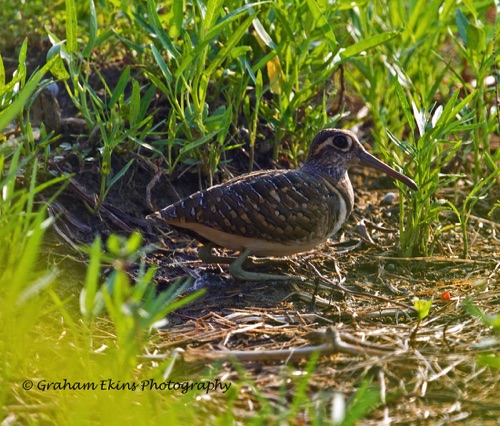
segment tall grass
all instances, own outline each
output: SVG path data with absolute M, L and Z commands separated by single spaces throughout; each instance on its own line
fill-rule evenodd
M 471 206 L 500 178 L 498 164 L 500 158 L 498 150 L 491 156 L 489 150 L 489 135 L 498 131 L 497 113 L 494 104 L 494 91 L 485 87 L 485 76 L 494 72 L 492 65 L 495 60 L 494 32 L 498 18 L 492 23 L 486 22 L 485 15 L 492 3 L 466 3 L 462 9 L 452 1 L 436 1 L 414 1 L 406 7 L 390 2 L 374 4 L 374 9 L 356 8 L 350 11 L 352 22 L 351 34 L 356 37 L 374 33 L 382 26 L 388 29 L 402 28 L 399 39 L 387 41 L 380 49 L 380 54 L 372 55 L 354 61 L 347 74 L 350 81 L 369 106 L 373 124 L 372 130 L 377 149 L 403 167 L 403 171 L 414 177 L 419 189 L 416 193 L 408 192 L 400 185 L 402 197 L 400 222 L 401 250 L 406 256 L 419 255 L 431 255 L 443 233 L 455 229 L 454 225 L 442 226 L 439 213 L 445 210 L 455 213 L 463 241 L 462 257 L 468 255 L 467 221 Z M 441 189 L 457 185 L 458 179 L 469 178 L 473 181 L 469 197 L 460 207 L 452 200 L 444 200 L 438 195 Z M 473 150 L 473 167 L 460 169 L 453 173 L 443 171 L 451 160 L 459 158 L 467 163 L 466 156 Z
M 36 205 L 35 195 L 51 185 L 61 182 L 61 177 L 37 185 L 37 163 L 35 158 L 27 187 L 18 187 L 16 182 L 23 169 L 23 163 L 20 159 L 21 147 L 8 153 L 3 149 L 0 155 L 0 170 L 2 194 L 0 201 L 0 382 L 0 416 L 23 423 L 42 422 L 70 423 L 77 417 L 80 422 L 103 421 L 116 423 L 117 419 L 151 417 L 155 406 L 159 405 L 166 407 L 156 414 L 160 420 L 194 421 L 194 412 L 187 413 L 182 408 L 186 402 L 192 403 L 193 394 L 186 394 L 179 398 L 174 393 L 132 391 L 121 386 L 137 384 L 138 390 L 145 381 L 155 380 L 159 383 L 170 380 L 184 382 L 187 378 L 169 377 L 165 373 L 175 360 L 168 358 L 150 361 L 141 360 L 151 342 L 150 333 L 163 323 L 167 314 L 195 299 L 200 292 L 179 299 L 179 294 L 185 290 L 187 284 L 174 283 L 169 291 L 157 295 L 152 279 L 156 269 L 147 269 L 140 261 L 139 272 L 133 286 L 127 270 L 138 262 L 143 254 L 140 235 L 134 234 L 128 239 L 112 235 L 107 242 L 107 251 L 103 248 L 99 237 L 88 250 L 90 264 L 80 298 L 81 315 L 76 314 L 71 307 L 75 303 L 60 298 L 60 287 L 67 285 L 56 268 L 47 266 L 41 260 L 43 237 L 53 221 L 46 217 L 46 204 Z M 91 383 L 98 388 L 92 390 L 71 390 L 63 384 Z M 112 267 L 111 272 L 102 283 L 102 269 Z M 103 320 L 105 312 L 109 317 L 109 321 Z M 107 406 L 105 411 L 100 409 L 103 403 Z M 60 389 L 54 388 L 54 383 L 59 383 Z
M 55 63 L 51 72 L 63 82 L 70 98 L 86 121 L 89 132 L 98 132 L 101 143 L 98 156 L 101 173 L 101 182 L 99 194 L 95 207 L 88 209 L 97 214 L 111 188 L 127 171 L 132 164 L 132 159 L 118 171 L 114 171 L 111 165 L 113 153 L 117 150 L 130 150 L 141 144 L 148 134 L 154 131 L 152 117 L 147 115 L 154 91 L 150 89 L 141 94 L 141 84 L 131 77 L 130 67 L 125 67 L 115 87 L 111 89 L 108 83 L 99 70 L 90 60 L 93 50 L 106 41 L 109 35 L 98 37 L 97 16 L 94 2 L 90 0 L 88 41 L 84 44 L 79 43 L 78 36 L 77 10 L 74 2 L 68 1 L 66 5 L 66 40 L 60 40 L 57 35 L 49 31 L 49 37 L 53 45 L 48 54 L 48 58 Z M 105 92 L 105 97 L 99 96 L 89 82 L 90 74 L 97 74 Z
M 48 270 L 38 264 L 41 244 L 45 231 L 51 222 L 46 216 L 45 209 L 37 206 L 35 195 L 51 185 L 62 181 L 65 178 L 57 178 L 44 183 L 37 183 L 38 164 L 30 137 L 25 137 L 18 142 L 4 141 L 0 147 L 0 187 L 1 191 L 0 206 L 0 329 L 2 333 L 0 340 L 0 366 L 2 385 L 0 392 L 0 412 L 8 401 L 11 383 L 20 375 L 27 374 L 29 358 L 36 356 L 31 343 L 31 333 L 39 320 L 45 314 L 44 305 L 47 298 L 45 291 L 54 281 L 56 274 L 54 270 Z M 25 62 L 27 46 L 26 41 L 20 51 L 19 64 L 12 82 L 6 83 L 2 59 L 0 62 L 0 130 L 2 130 L 15 118 L 24 119 L 24 105 L 29 102 L 44 75 L 51 66 L 52 61 L 28 79 Z M 18 184 L 18 179 L 25 179 L 26 189 Z
M 315 108 L 311 102 L 314 98 L 325 99 L 331 87 L 330 78 L 343 62 L 396 36 L 396 32 L 381 33 L 374 37 L 343 46 L 336 39 L 329 21 L 338 18 L 338 8 L 320 8 L 314 0 L 295 4 L 287 2 L 260 2 L 240 6 L 238 2 L 208 1 L 206 5 L 184 2 L 165 3 L 166 14 L 159 14 L 154 2 L 149 0 L 143 16 L 140 8 L 134 16 L 151 40 L 150 49 L 157 66 L 146 70 L 147 76 L 159 90 L 165 94 L 171 106 L 167 122 L 169 130 L 166 139 L 154 144 L 165 152 L 170 173 L 179 162 L 196 159 L 203 174 L 211 177 L 216 170 L 224 152 L 236 146 L 231 142 L 242 125 L 249 127 L 250 153 L 249 170 L 253 165 L 253 152 L 257 134 L 256 123 L 264 119 L 274 132 L 273 159 L 277 158 L 285 138 L 290 140 L 290 158 L 296 163 L 311 137 L 310 128 L 319 128 L 334 124 L 339 117 L 330 118 L 322 108 L 325 102 L 321 101 Z M 307 16 L 308 28 L 289 26 L 288 21 L 296 22 Z M 221 105 L 221 95 L 226 102 Z
M 404 255 L 431 255 L 440 236 L 454 226 L 441 226 L 439 215 L 444 209 L 456 213 L 464 242 L 463 257 L 468 254 L 467 219 L 475 200 L 498 180 L 498 153 L 489 154 L 489 136 L 496 128 L 496 112 L 484 105 L 493 105 L 493 92 L 486 87 L 484 81 L 493 64 L 493 25 L 480 20 L 489 4 L 458 8 L 453 1 L 417 1 L 404 8 L 392 2 L 374 4 L 372 8 L 335 4 L 329 7 L 313 0 L 293 3 L 281 1 L 241 4 L 237 1 L 210 0 L 206 3 L 181 1 L 160 3 L 149 1 L 123 11 L 134 26 L 127 34 L 112 28 L 128 51 L 143 62 L 142 72 L 151 85 L 142 87 L 127 67 L 114 89 L 101 77 L 108 99 L 101 99 L 88 82 L 92 53 L 109 42 L 110 32 L 99 28 L 95 4 L 91 2 L 88 27 L 88 43 L 80 46 L 75 8 L 68 1 L 67 40 L 64 44 L 52 33 L 53 54 L 60 55 L 58 74 L 91 129 L 98 128 L 103 143 L 99 156 L 102 174 L 100 195 L 94 211 L 98 210 L 109 190 L 131 166 L 132 160 L 118 171 L 111 170 L 111 157 L 117 149 L 133 150 L 138 145 L 161 158 L 168 174 L 175 172 L 180 165 L 197 168 L 210 184 L 227 152 L 248 142 L 249 158 L 248 170 L 253 170 L 256 145 L 271 144 L 273 160 L 282 152 L 297 165 L 305 154 L 312 134 L 319 128 L 358 121 L 343 110 L 346 106 L 333 107 L 342 67 L 348 84 L 368 105 L 375 150 L 402 166 L 404 172 L 414 177 L 420 189 L 417 193 L 401 192 L 401 249 Z M 471 170 L 475 196 L 465 203 L 466 209 L 457 208 L 456 200 L 443 201 L 436 193 L 457 181 L 461 173 L 445 176 L 442 169 L 454 158 L 467 156 L 470 148 L 474 159 Z M 168 102 L 164 120 L 157 120 L 146 114 L 155 91 L 164 95 Z M 460 68 L 466 62 L 477 84 L 460 76 Z M 267 126 L 275 139 L 269 139 L 269 132 L 258 129 Z M 246 130 L 249 139 L 241 138 L 242 128 Z M 488 178 L 486 183 L 480 178 L 485 172 Z
M 143 253 L 141 236 L 135 233 L 127 239 L 116 236 L 109 237 L 105 251 L 99 237 L 89 249 L 90 264 L 81 297 L 81 317 L 70 308 L 72 300 L 61 300 L 62 273 L 42 259 L 44 237 L 53 222 L 47 215 L 47 206 L 59 192 L 53 189 L 53 195 L 44 203 L 36 197 L 48 188 L 56 186 L 60 189 L 66 175 L 39 182 L 39 155 L 50 139 L 35 141 L 29 122 L 29 106 L 39 89 L 47 84 L 40 82 L 49 69 L 55 74 L 59 56 L 53 56 L 44 67 L 28 77 L 25 60 L 28 46 L 25 41 L 20 51 L 19 64 L 12 80 L 7 84 L 0 60 L 0 131 L 13 120 L 23 124 L 17 139 L 4 140 L 0 146 L 0 380 L 0 416 L 20 423 L 43 422 L 69 423 L 77 417 L 82 422 L 103 420 L 105 413 L 98 410 L 100 403 L 92 392 L 84 399 L 80 392 L 54 388 L 54 383 L 93 383 L 99 387 L 113 382 L 115 387 L 123 381 L 166 380 L 165 371 L 173 361 L 168 358 L 150 363 L 148 369 L 138 370 L 139 359 L 150 344 L 149 334 L 164 321 L 167 314 L 196 298 L 200 292 L 178 299 L 187 284 L 174 283 L 169 291 L 157 295 L 152 279 L 155 273 L 155 268 L 147 269 L 140 260 Z M 132 407 L 126 417 L 151 417 L 152 405 L 160 403 L 168 407 L 158 415 L 159 420 L 179 418 L 179 422 L 192 420 L 194 414 L 182 412 L 178 398 L 158 393 L 155 404 L 143 393 L 120 393 L 102 392 L 109 407 L 116 407 L 108 421 L 113 424 L 119 407 Z M 134 286 L 127 272 L 134 264 L 139 264 L 139 272 Z M 102 270 L 109 265 L 113 270 L 102 283 Z M 109 323 L 102 320 L 104 313 L 109 314 Z M 96 337 L 101 331 L 106 337 Z

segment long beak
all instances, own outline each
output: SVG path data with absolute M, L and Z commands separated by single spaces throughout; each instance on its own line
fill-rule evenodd
M 361 164 L 378 170 L 400 181 L 406 185 L 410 188 L 416 191 L 418 190 L 416 183 L 410 178 L 400 173 L 367 152 L 363 150 L 359 155 L 359 159 Z

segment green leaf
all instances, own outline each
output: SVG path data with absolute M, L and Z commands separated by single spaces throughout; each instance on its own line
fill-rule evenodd
M 412 130 L 412 132 L 415 128 L 415 121 L 409 104 L 407 98 L 399 81 L 397 77 L 394 80 L 395 87 L 397 96 L 401 106 L 407 122 Z
M 493 354 L 480 354 L 477 359 L 477 362 L 480 367 L 485 366 L 491 369 L 498 370 L 500 370 L 500 356 Z
M 179 59 L 180 55 L 178 51 L 173 44 L 168 35 L 165 31 L 157 13 L 156 8 L 157 4 L 155 0 L 147 0 L 147 14 L 149 22 L 152 28 L 153 33 L 157 36 L 163 47 L 168 51 L 170 55 L 176 59 Z
M 442 125 L 443 123 L 447 123 L 448 120 L 451 116 L 454 120 L 455 115 L 451 115 L 454 108 L 455 103 L 460 93 L 460 91 L 456 90 L 452 95 L 445 106 L 439 118 L 435 124 L 434 123 L 434 127 L 438 127 Z
M 108 238 L 106 242 L 107 248 L 109 252 L 113 255 L 118 256 L 121 254 L 122 241 L 121 237 L 115 234 L 111 234 Z
M 141 109 L 140 86 L 138 80 L 132 80 L 132 91 L 129 102 L 129 115 L 128 120 L 133 126 L 137 122 Z
M 365 377 L 362 381 L 359 388 L 352 398 L 349 404 L 344 421 L 340 424 L 347 426 L 348 425 L 355 425 L 364 420 L 370 412 L 378 406 L 381 402 L 380 391 L 371 384 L 369 378 Z
M 232 118 L 232 106 L 233 105 L 229 104 L 228 108 L 224 111 L 221 124 L 221 132 L 220 130 L 218 137 L 217 135 L 218 142 L 222 145 L 226 137 L 228 131 L 231 124 Z
M 477 96 L 477 92 L 473 91 L 463 99 L 454 107 L 449 115 L 449 117 L 454 117 L 458 114 L 462 112 L 462 110 L 466 107 L 469 102 L 471 102 L 474 97 Z M 444 111 L 443 114 L 444 116 Z
M 251 3 L 243 6 L 232 11 L 220 19 L 213 27 L 209 28 L 207 33 L 205 35 L 204 39 L 212 40 L 217 37 L 217 36 L 224 28 L 228 27 L 228 24 L 232 22 L 236 19 L 244 12 L 249 9 L 254 16 L 256 15 L 252 11 L 254 6 L 259 6 L 263 3 Z
M 136 117 L 136 121 L 143 120 L 147 113 L 148 113 L 149 107 L 154 96 L 156 90 L 154 85 L 153 84 L 148 87 L 148 89 L 145 93 L 141 98 L 139 114 L 137 118 Z
M 258 18 L 254 18 L 252 23 L 255 30 L 256 34 L 262 42 L 265 45 L 271 49 L 274 50 L 278 47 L 276 45 L 270 36 L 267 32 Z
M 55 269 L 54 269 L 43 275 L 23 290 L 19 295 L 17 301 L 19 306 L 26 304 L 29 300 L 39 296 L 42 290 L 50 286 L 57 276 L 59 272 Z
M 415 308 L 418 314 L 420 320 L 421 320 L 427 317 L 430 311 L 430 309 L 432 305 L 432 300 L 426 300 L 415 298 L 413 302 Z
M 180 149 L 179 154 L 186 154 L 188 153 L 199 146 L 203 145 L 211 139 L 216 135 L 223 129 L 220 128 L 207 134 L 201 138 L 198 139 L 185 145 Z
M 262 96 L 263 92 L 263 79 L 261 70 L 258 70 L 257 73 L 255 81 L 255 96 L 257 100 L 260 100 Z
M 76 54 L 78 49 L 77 36 L 77 15 L 76 8 L 74 0 L 65 0 L 66 10 L 66 44 L 68 53 L 72 55 Z
M 404 152 L 414 159 L 416 155 L 415 149 L 413 145 L 412 145 L 406 141 L 401 141 L 388 129 L 386 129 L 386 132 L 390 139 Z
M 233 34 L 224 47 L 219 51 L 217 55 L 207 68 L 205 72 L 207 76 L 211 75 L 222 63 L 227 57 L 231 51 L 234 47 L 239 41 L 245 33 L 253 20 L 253 15 L 251 15 L 241 24 Z
M 500 314 L 496 314 L 496 315 L 491 316 L 490 320 L 490 324 L 493 328 L 496 331 L 500 331 Z
M 160 79 L 154 74 L 147 70 L 145 70 L 144 73 L 152 81 L 153 85 L 153 86 L 162 91 L 165 95 L 169 95 L 170 93 L 169 89 L 164 83 L 161 79 Z
M 184 6 L 185 0 L 174 0 L 172 6 L 172 12 L 171 10 L 172 17 L 170 20 L 170 26 L 168 34 L 172 39 L 176 39 L 181 35 L 182 25 L 184 17 Z
M 342 60 L 345 60 L 351 57 L 356 56 L 363 52 L 367 51 L 372 48 L 385 43 L 399 36 L 401 32 L 397 31 L 388 32 L 382 33 L 376 35 L 360 41 L 354 44 L 349 46 L 339 53 Z
M 287 38 L 290 42 L 291 41 L 295 39 L 294 32 L 292 29 L 290 24 L 294 25 L 290 21 L 288 14 L 283 11 L 283 9 L 276 7 L 274 10 L 282 28 L 286 34 L 285 41 Z
M 209 0 L 206 9 L 206 13 L 202 23 L 203 32 L 207 32 L 214 26 L 217 19 L 220 14 L 221 10 L 224 0 Z
M 338 48 L 336 38 L 330 25 L 325 17 L 322 12 L 320 8 L 315 0 L 306 0 L 308 7 L 312 14 L 315 22 L 315 25 L 320 28 L 325 37 L 329 42 L 330 50 L 336 54 Z
M 90 0 L 90 6 L 89 29 L 89 40 L 84 50 L 83 49 L 82 56 L 87 59 L 91 54 L 96 42 L 97 34 L 97 16 L 95 7 L 94 0 Z
M 101 174 L 105 176 L 108 176 L 111 172 L 111 148 L 109 144 L 110 143 L 105 143 L 105 145 L 102 149 L 101 168 Z M 102 128 L 102 123 L 100 123 L 101 131 L 104 135 L 104 132 Z
M 460 37 L 464 42 L 467 47 L 467 31 L 469 24 L 469 23 L 467 19 L 461 10 L 461 9 L 457 8 L 456 13 L 456 23 Z
M 132 233 L 126 243 L 126 250 L 128 254 L 132 254 L 136 252 L 141 247 L 142 241 L 142 235 L 138 232 L 137 231 Z
M 66 69 L 64 62 L 62 58 L 63 48 L 62 46 L 64 42 L 59 42 L 50 48 L 47 54 L 47 61 L 55 57 L 57 58 L 52 66 L 50 70 L 56 79 L 61 80 L 66 80 L 70 78 L 70 75 Z
M 486 45 L 485 32 L 483 27 L 477 26 L 473 24 L 469 24 L 467 31 L 467 48 L 474 52 L 481 53 L 486 50 Z
M 112 109 L 122 95 L 123 95 L 130 78 L 130 68 L 131 67 L 127 66 L 124 71 L 123 71 L 108 103 L 108 109 Z
M 443 0 L 420 0 L 412 2 L 415 6 L 410 8 L 411 12 L 411 16 L 405 28 L 410 28 L 413 33 L 414 40 L 420 40 L 428 35 L 431 28 L 437 24 L 436 20 L 439 19 L 440 14 L 440 10 L 443 5 Z
M 107 185 L 107 193 L 111 188 L 127 171 L 130 167 L 134 161 L 134 159 L 132 159 L 115 175 L 114 175 L 112 179 L 110 179 Z
M 3 93 L 3 89 L 5 85 L 5 70 L 3 60 L 1 54 L 0 56 L 0 94 Z
M 191 68 L 202 55 L 206 55 L 206 46 L 213 41 L 218 35 L 222 31 L 226 28 L 229 28 L 229 24 L 238 18 L 242 13 L 258 4 L 255 3 L 251 3 L 233 11 L 227 15 L 205 33 L 202 39 L 195 45 L 193 49 L 189 50 L 187 48 L 184 50 L 181 62 L 175 72 L 175 79 L 183 78 L 182 74 L 183 74 L 185 70 Z M 191 44 L 191 40 L 186 40 L 186 45 Z M 235 48 L 230 53 L 232 57 L 235 53 Z
M 22 110 L 24 106 L 28 101 L 31 95 L 37 88 L 39 83 L 45 74 L 53 65 L 57 58 L 51 58 L 40 70 L 35 73 L 22 89 L 13 103 L 10 104 L 4 111 L 0 112 L 0 131 L 4 129 Z
M 166 80 L 169 85 L 172 83 L 173 79 L 172 75 L 167 65 L 162 56 L 154 44 L 151 44 L 151 49 L 153 53 L 153 55 L 160 69 Z
M 28 40 L 26 39 L 25 39 L 22 44 L 18 58 L 19 63 L 17 69 L 15 73 L 15 77 L 18 78 L 21 84 L 21 87 L 23 87 L 27 77 L 26 57 L 27 55 L 27 44 Z
M 102 248 L 100 236 L 95 238 L 95 239 L 90 248 L 89 257 L 89 262 L 86 273 L 85 281 L 85 285 L 80 294 L 80 309 L 85 318 L 89 318 L 91 314 L 95 314 L 95 303 L 100 277 L 100 272 Z
M 486 315 L 478 306 L 474 305 L 471 301 L 467 300 L 465 303 L 465 309 L 472 315 L 478 318 L 482 321 L 484 325 L 493 327 L 496 330 L 500 330 L 500 314 L 494 315 Z

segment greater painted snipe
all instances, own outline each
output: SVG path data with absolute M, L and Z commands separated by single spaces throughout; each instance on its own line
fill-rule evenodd
M 195 237 L 206 245 L 199 251 L 200 258 L 207 262 L 230 263 L 229 271 L 235 278 L 245 280 L 288 279 L 293 277 L 242 271 L 242 264 L 249 255 L 264 256 L 285 256 L 307 251 L 324 242 L 338 231 L 353 209 L 354 195 L 347 171 L 351 166 L 358 165 L 372 167 L 397 179 L 412 189 L 418 190 L 413 180 L 390 167 L 367 152 L 352 132 L 338 129 L 325 129 L 318 133 L 312 143 L 305 164 L 299 170 L 276 170 L 260 171 L 243 175 L 227 182 L 198 192 L 159 211 L 150 217 L 156 218 Z M 213 258 L 210 251 L 214 245 L 241 252 L 238 258 Z

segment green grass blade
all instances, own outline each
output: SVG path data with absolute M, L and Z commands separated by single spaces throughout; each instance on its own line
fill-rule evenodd
M 365 378 L 361 383 L 359 388 L 347 407 L 346 417 L 342 423 L 342 426 L 355 426 L 360 420 L 365 418 L 369 412 L 376 408 L 381 403 L 380 398 L 379 391 L 371 385 L 369 379 Z
M 89 58 L 96 43 L 97 33 L 97 17 L 94 0 L 90 0 L 90 4 L 89 31 L 89 39 L 85 48 L 82 53 L 83 58 Z
M 74 55 L 78 52 L 77 31 L 77 15 L 76 8 L 74 0 L 65 0 L 66 10 L 66 49 L 70 55 Z
M 107 191 L 125 174 L 130 167 L 134 161 L 134 159 L 131 159 L 117 174 L 113 176 L 113 177 L 108 183 Z
M 214 26 L 217 19 L 220 14 L 221 10 L 224 0 L 209 0 L 206 9 L 206 13 L 202 23 L 202 27 L 205 33 L 207 32 Z
M 141 108 L 140 87 L 140 83 L 136 80 L 132 80 L 132 92 L 130 96 L 129 103 L 129 108 L 128 119 L 132 126 L 136 124 L 140 113 Z
M 0 113 L 0 130 L 2 130 L 20 113 L 32 94 L 37 88 L 39 83 L 45 74 L 52 66 L 58 57 L 54 57 L 46 63 L 44 67 L 35 73 L 31 79 L 26 84 L 20 92 L 14 102 L 9 105 L 5 110 Z
M 20 82 L 23 87 L 27 77 L 27 70 L 26 63 L 28 43 L 28 39 L 26 38 L 23 42 L 18 57 L 18 64 L 19 62 L 18 68 L 16 71 L 16 77 L 18 77 Z
M 258 18 L 254 18 L 253 22 L 253 26 L 255 30 L 257 35 L 263 43 L 271 49 L 273 50 L 277 48 L 276 44 L 274 42 L 270 36 L 267 32 Z
M 5 70 L 2 56 L 0 54 L 0 94 L 4 92 L 3 91 L 5 84 Z
M 123 95 L 130 78 L 130 67 L 126 67 L 122 73 L 118 81 L 110 99 L 108 103 L 108 109 L 112 109 L 118 101 L 121 96 Z
M 207 68 L 205 74 L 210 75 L 217 69 L 228 56 L 232 50 L 239 41 L 247 31 L 254 18 L 252 14 L 243 22 L 233 34 L 226 44 L 219 52 L 214 60 L 210 64 Z
M 155 94 L 155 89 L 154 85 L 150 85 L 145 94 L 141 97 L 140 102 L 139 116 L 136 118 L 136 122 L 138 121 L 142 121 L 145 117 L 148 112 L 151 101 L 152 101 Z
M 407 122 L 412 130 L 412 132 L 415 128 L 415 122 L 413 118 L 412 111 L 402 87 L 397 77 L 396 79 L 395 77 L 394 82 L 396 93 L 401 106 Z
M 169 88 L 165 85 L 163 81 L 154 74 L 147 70 L 145 70 L 144 73 L 150 79 L 153 84 L 154 88 L 155 87 L 168 96 L 170 92 Z
M 218 133 L 222 131 L 221 127 L 218 129 L 213 131 L 207 134 L 203 137 L 198 139 L 198 140 L 191 142 L 185 145 L 181 148 L 179 153 L 183 155 L 188 153 L 192 150 L 198 147 L 203 145 L 208 141 L 218 134 Z
M 86 272 L 85 285 L 80 294 L 80 311 L 88 320 L 92 314 L 95 313 L 95 302 L 99 284 L 100 276 L 101 258 L 102 246 L 100 237 L 97 237 L 91 245 L 89 255 L 90 261 Z
M 172 83 L 173 79 L 172 75 L 168 67 L 161 54 L 153 43 L 150 46 L 154 57 L 160 69 L 166 80 L 169 85 Z
M 306 0 L 309 9 L 313 16 L 316 26 L 319 27 L 325 37 L 329 43 L 330 49 L 335 55 L 338 50 L 337 41 L 333 31 L 330 25 L 325 17 L 322 12 L 318 4 L 315 0 Z
M 390 32 L 386 32 L 375 35 L 360 41 L 354 44 L 349 46 L 344 50 L 340 52 L 340 57 L 345 60 L 358 55 L 363 52 L 367 51 L 375 47 L 383 44 L 400 36 L 400 31 L 392 31 Z
M 157 13 L 156 8 L 157 4 L 156 4 L 155 0 L 147 0 L 147 11 L 149 22 L 155 35 L 157 36 L 160 41 L 162 45 L 169 53 L 174 59 L 179 59 L 180 55 L 178 51 L 173 44 L 168 35 L 165 31 Z
M 170 21 L 170 27 L 168 33 L 171 39 L 176 39 L 181 35 L 182 25 L 184 17 L 184 6 L 185 0 L 174 0 L 172 6 L 172 18 Z

